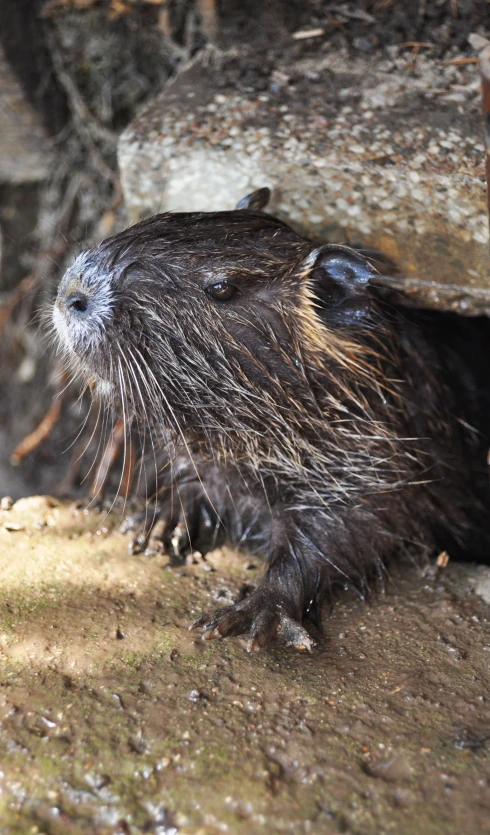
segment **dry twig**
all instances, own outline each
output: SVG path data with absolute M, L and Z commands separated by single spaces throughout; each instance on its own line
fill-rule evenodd
M 409 72 L 414 70 L 418 54 L 421 48 L 433 48 L 433 44 L 425 42 L 409 41 L 411 42 L 406 42 L 396 45 L 400 48 L 412 48 L 411 57 L 408 66 Z
M 99 123 L 90 112 L 73 80 L 64 67 L 64 63 L 53 36 L 49 36 L 48 43 L 53 64 L 57 77 L 67 96 L 70 103 L 72 116 L 81 140 L 89 154 L 98 173 L 106 180 L 113 183 L 117 177 L 116 173 L 106 162 L 95 140 L 102 141 L 115 148 L 116 140 L 116 135 Z
M 443 62 L 444 65 L 453 65 L 457 66 L 464 65 L 477 64 L 479 59 L 475 57 L 470 57 L 466 58 L 463 57 L 449 60 Z
M 58 378 L 58 384 L 57 389 L 48 410 L 36 428 L 20 442 L 14 450 L 10 458 L 10 463 L 14 466 L 18 466 L 24 458 L 38 448 L 42 441 L 49 437 L 61 414 L 61 410 L 65 392 L 62 387 L 66 380 L 66 375 L 60 371 Z

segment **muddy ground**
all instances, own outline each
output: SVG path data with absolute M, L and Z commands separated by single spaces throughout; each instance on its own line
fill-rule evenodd
M 249 656 L 243 640 L 205 642 L 187 626 L 202 609 L 231 599 L 243 584 L 256 581 L 260 566 L 231 552 L 216 551 L 197 563 L 169 569 L 166 556 L 128 555 L 128 536 L 119 532 L 120 510 L 109 517 L 42 497 L 19 500 L 13 509 L 0 511 L 0 659 L 0 834 L 93 835 L 255 833 L 456 834 L 490 832 L 490 606 L 474 592 L 475 585 L 488 599 L 489 570 L 436 565 L 392 567 L 385 593 L 379 587 L 365 603 L 346 593 L 324 617 L 324 631 L 311 655 L 278 647 Z

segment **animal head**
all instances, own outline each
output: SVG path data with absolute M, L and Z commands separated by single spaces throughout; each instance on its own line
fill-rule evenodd
M 151 217 L 81 254 L 63 278 L 53 310 L 53 324 L 63 351 L 77 358 L 86 376 L 95 382 L 95 392 L 123 403 L 125 409 L 146 421 L 193 430 L 264 431 L 264 419 L 277 420 L 277 407 L 294 412 L 315 404 L 312 381 L 319 369 L 347 367 L 354 373 L 363 366 L 362 347 L 354 337 L 368 315 L 370 301 L 367 289 L 372 270 L 365 258 L 345 247 L 312 245 L 281 221 L 260 211 L 261 203 L 254 194 L 238 204 L 244 207 L 230 212 L 164 214 Z

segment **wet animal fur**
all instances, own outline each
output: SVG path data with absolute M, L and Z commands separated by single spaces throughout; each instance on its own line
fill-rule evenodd
M 62 281 L 55 310 L 55 325 L 64 350 L 74 356 L 129 423 L 136 422 L 157 448 L 167 447 L 172 464 L 163 478 L 175 488 L 162 497 L 161 514 L 167 534 L 183 526 L 186 542 L 203 549 L 208 532 L 225 531 L 231 542 L 266 552 L 267 565 L 261 585 L 243 601 L 203 616 L 198 622 L 208 636 L 250 633 L 252 647 L 264 646 L 277 635 L 292 645 L 310 647 L 311 639 L 300 624 L 306 615 L 318 616 L 321 601 L 339 584 L 353 584 L 362 589 L 370 573 L 407 546 L 429 552 L 445 549 L 455 556 L 488 560 L 490 540 L 488 520 L 489 490 L 486 457 L 490 439 L 490 373 L 486 360 L 490 345 L 490 323 L 484 319 L 464 320 L 452 314 L 412 311 L 389 304 L 375 284 L 375 270 L 363 256 L 345 247 L 315 245 L 263 211 L 245 211 L 156 215 L 82 254 Z M 228 301 L 213 300 L 208 292 L 219 281 L 235 286 L 236 296 Z M 88 308 L 79 312 L 69 306 L 81 294 Z

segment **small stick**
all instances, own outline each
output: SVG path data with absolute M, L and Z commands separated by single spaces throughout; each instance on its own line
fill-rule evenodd
M 422 42 L 410 41 L 402 43 L 396 45 L 400 48 L 411 48 L 411 58 L 408 67 L 410 71 L 414 70 L 417 59 L 418 54 L 421 48 L 433 48 L 433 44 L 426 42 Z
M 418 54 L 420 49 L 420 45 L 417 45 L 413 47 L 411 55 L 411 59 L 409 63 L 409 69 L 411 72 L 414 70 Z
M 325 33 L 325 29 L 320 27 L 315 29 L 298 30 L 293 33 L 292 38 L 295 40 L 300 40 L 312 38 L 322 37 Z
M 475 64 L 479 62 L 479 59 L 476 57 L 464 57 L 460 58 L 449 60 L 443 62 L 444 65 L 464 65 Z
M 64 393 L 57 391 L 54 396 L 48 410 L 37 427 L 20 442 L 14 450 L 10 458 L 10 463 L 14 466 L 18 466 L 24 458 L 38 448 L 42 441 L 48 438 L 60 417 L 62 405 L 64 397 Z
M 417 49 L 424 48 L 434 48 L 434 43 L 424 42 L 410 41 L 396 44 L 399 48 L 419 48 Z

